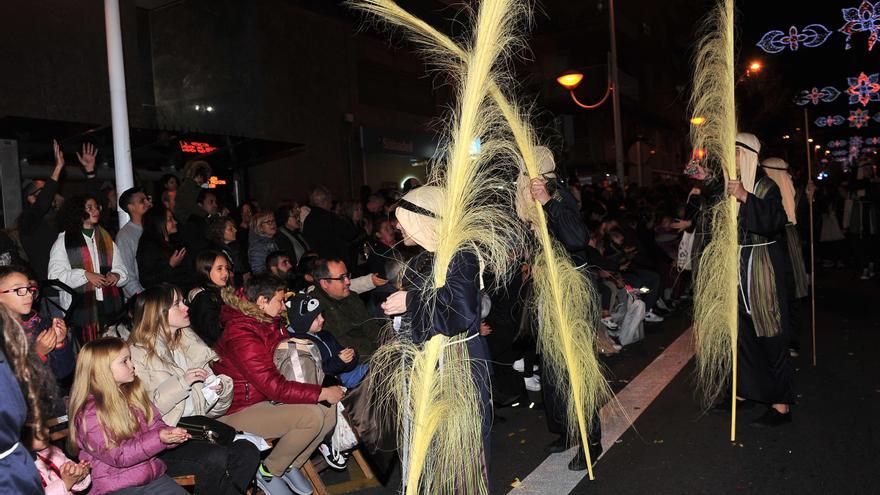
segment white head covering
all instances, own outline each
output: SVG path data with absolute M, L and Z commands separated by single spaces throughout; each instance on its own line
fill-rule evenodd
M 754 193 L 755 179 L 758 163 L 758 157 L 761 147 L 760 141 L 754 134 L 739 132 L 736 137 L 736 145 L 737 151 L 736 158 L 739 169 L 739 179 L 746 190 L 751 193 Z
M 530 189 L 530 178 L 523 172 L 518 176 L 517 180 L 516 211 L 519 218 L 532 224 L 537 223 L 538 219 Z M 552 152 L 544 146 L 540 146 L 535 149 L 538 172 L 541 176 L 555 177 L 555 161 Z
M 435 186 L 422 186 L 408 192 L 400 201 L 396 210 L 396 217 L 405 231 L 406 235 L 428 251 L 432 252 L 436 251 L 438 244 L 438 234 L 440 213 L 445 203 L 445 190 Z
M 780 158 L 772 157 L 764 160 L 761 165 L 764 169 L 765 173 L 776 183 L 780 190 L 783 204 L 789 222 L 796 225 L 795 189 L 790 175 L 788 171 L 789 164 Z

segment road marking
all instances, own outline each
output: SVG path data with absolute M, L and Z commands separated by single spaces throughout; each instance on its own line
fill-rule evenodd
M 610 404 L 602 408 L 600 416 L 602 422 L 604 455 L 647 408 L 690 360 L 694 354 L 692 329 L 688 328 L 616 396 L 619 405 L 625 414 L 615 411 Z M 515 494 L 568 494 L 587 476 L 587 471 L 569 471 L 567 465 L 575 454 L 575 448 L 565 452 L 548 456 L 535 470 L 522 480 L 520 485 L 508 493 Z

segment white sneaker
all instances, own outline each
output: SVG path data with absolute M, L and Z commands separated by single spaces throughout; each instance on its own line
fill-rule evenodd
M 664 321 L 664 318 L 654 313 L 653 310 L 650 310 L 645 313 L 645 316 L 644 321 L 651 323 L 658 323 Z
M 533 375 L 530 377 L 525 377 L 524 380 L 525 384 L 525 388 L 529 391 L 537 392 L 542 390 L 541 389 L 540 379 L 539 375 Z
M 601 318 L 601 322 L 604 326 L 610 330 L 614 330 L 618 329 L 618 324 L 613 321 L 612 317 L 608 316 L 609 317 L 605 317 Z
M 347 458 L 340 452 L 335 451 L 325 443 L 321 443 L 318 448 L 319 451 L 322 455 L 329 466 L 336 470 L 345 470 L 346 468 Z
M 520 358 L 514 362 L 512 366 L 514 370 L 518 372 L 523 373 L 525 367 L 524 358 Z M 538 371 L 539 368 L 538 365 L 533 365 L 532 370 L 533 372 Z

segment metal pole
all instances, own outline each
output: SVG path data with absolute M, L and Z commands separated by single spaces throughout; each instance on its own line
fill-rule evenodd
M 618 68 L 617 62 L 618 58 L 616 41 L 615 12 L 614 0 L 610 0 L 609 5 L 610 13 L 609 17 L 610 29 L 611 59 L 611 71 L 613 91 L 612 96 L 614 127 L 616 173 L 620 182 L 622 192 L 625 192 L 623 188 L 624 184 L 624 157 L 619 89 Z
M 117 197 L 134 185 L 132 169 L 125 78 L 119 6 L 119 0 L 105 0 L 105 24 L 108 64 L 108 71 L 110 90 L 114 159 L 115 177 Z M 119 223 L 120 227 L 128 222 L 128 214 L 117 206 L 119 214 Z
M 814 242 L 813 203 L 812 198 L 807 198 L 809 210 L 809 230 L 810 252 L 810 276 L 811 298 L 811 325 L 812 347 L 812 366 L 816 366 L 817 362 L 816 339 L 816 316 L 815 277 L 815 263 Z M 807 156 L 808 182 L 812 181 L 812 154 L 813 148 L 809 140 L 809 133 L 810 125 L 808 113 L 808 109 L 804 107 L 805 133 L 805 140 Z

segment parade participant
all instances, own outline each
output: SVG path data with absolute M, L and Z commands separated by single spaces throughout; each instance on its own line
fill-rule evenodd
M 789 360 L 788 347 L 790 330 L 789 325 L 789 307 L 784 280 L 786 261 L 784 246 L 787 217 L 779 187 L 758 166 L 759 141 L 753 134 L 738 133 L 736 144 L 736 164 L 740 180 L 728 180 L 727 192 L 739 202 L 738 233 L 740 255 L 739 274 L 738 377 L 737 396 L 770 406 L 765 413 L 753 421 L 754 426 L 777 426 L 792 421 L 789 406 L 793 401 L 792 382 L 793 371 Z

